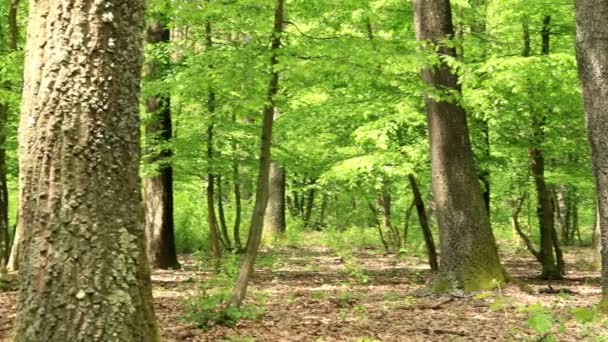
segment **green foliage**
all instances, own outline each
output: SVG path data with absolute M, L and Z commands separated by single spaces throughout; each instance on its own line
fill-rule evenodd
M 209 330 L 215 325 L 220 325 L 234 327 L 240 320 L 257 320 L 265 311 L 265 304 L 266 298 L 262 295 L 258 295 L 254 303 L 246 303 L 239 308 L 229 306 L 232 292 L 232 288 L 238 275 L 239 259 L 237 256 L 230 256 L 224 259 L 218 272 L 215 276 L 210 279 L 199 284 L 197 293 L 191 297 L 187 298 L 183 303 L 185 313 L 183 319 L 194 324 L 199 328 L 205 330 Z M 215 262 L 205 256 L 201 256 L 198 261 L 202 265 L 211 265 Z

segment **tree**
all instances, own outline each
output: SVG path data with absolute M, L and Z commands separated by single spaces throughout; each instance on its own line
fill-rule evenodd
M 23 236 L 23 252 L 20 258 L 22 289 L 19 298 L 15 342 L 111 341 L 159 341 L 153 308 L 149 268 L 146 256 L 143 207 L 139 174 L 140 143 L 139 99 L 142 62 L 142 37 L 144 26 L 144 1 L 138 0 L 80 1 L 30 1 L 29 40 L 26 47 L 27 52 L 20 133 L 20 225 Z
M 268 199 L 269 187 L 269 179 L 271 159 L 271 151 L 272 131 L 277 98 L 276 97 L 279 93 L 279 72 L 277 68 L 279 61 L 279 51 L 281 47 L 281 37 L 284 27 L 284 0 L 276 0 L 276 6 L 274 12 L 274 23 L 271 42 L 271 53 L 269 66 L 270 72 L 270 79 L 268 85 L 268 91 L 266 101 L 263 112 L 263 122 L 261 139 L 259 167 L 255 203 L 251 220 L 249 235 L 246 247 L 246 255 L 241 265 L 239 275 L 233 290 L 230 307 L 239 307 L 244 299 L 251 274 L 252 274 L 262 235 L 264 219 Z
M 414 200 L 413 202 L 416 208 L 420 224 L 423 234 L 427 251 L 428 260 L 431 270 L 436 271 L 439 269 L 439 265 L 437 255 L 435 244 L 433 237 L 432 232 L 429 226 L 426 211 L 422 197 L 420 193 L 416 179 L 414 175 L 410 174 L 408 177 L 412 191 Z
M 576 45 L 580 79 L 582 84 L 589 142 L 591 150 L 591 157 L 597 195 L 597 217 L 601 240 L 602 268 L 602 280 L 603 296 L 600 308 L 603 312 L 608 312 L 608 148 L 608 138 L 605 134 L 608 130 L 608 76 L 606 72 L 608 68 L 608 3 L 600 0 L 577 0 L 576 5 Z
M 532 113 L 532 127 L 533 137 L 531 142 L 532 144 L 528 151 L 530 158 L 530 168 L 537 192 L 538 205 L 537 206 L 537 214 L 539 222 L 540 236 L 540 248 L 539 252 L 542 269 L 541 277 L 544 279 L 560 279 L 564 271 L 563 262 L 555 228 L 552 193 L 545 179 L 545 159 L 543 150 L 543 146 L 545 138 L 545 124 L 547 119 L 545 113 Z M 542 38 L 542 55 L 549 55 L 550 49 L 550 29 L 551 17 L 546 15 L 543 21 Z M 525 40 L 523 57 L 530 57 L 530 48 L 529 29 L 526 24 L 524 31 Z
M 157 165 L 154 175 L 144 178 L 144 186 L 146 213 L 146 229 L 149 261 L 152 267 L 163 269 L 175 269 L 179 268 L 175 245 L 174 230 L 173 171 L 170 159 L 172 155 L 172 149 L 166 146 L 172 141 L 172 122 L 170 96 L 160 87 L 156 87 L 161 90 L 149 96 L 146 100 L 146 111 L 153 115 L 150 121 L 146 126 L 146 138 L 151 144 L 160 146 L 151 148 L 152 152 L 147 161 Z M 167 68 L 169 58 L 161 45 L 170 43 L 170 32 L 166 19 L 155 19 L 149 24 L 147 32 L 147 42 L 156 48 L 161 49 L 160 57 L 147 63 L 147 76 L 151 82 L 161 79 Z
M 271 163 L 269 175 L 269 196 L 264 221 L 264 228 L 271 237 L 285 233 L 286 228 L 285 213 L 285 187 L 286 179 L 284 170 L 277 163 Z
M 4 272 L 9 255 L 9 221 L 8 217 L 9 199 L 6 160 L 6 139 L 9 108 L 8 103 L 0 102 L 0 273 Z M 7 44 L 9 53 L 17 50 L 19 32 L 19 28 L 17 24 L 17 12 L 19 4 L 19 0 L 10 0 L 8 11 L 8 30 L 9 36 Z M 5 81 L 2 86 L 10 88 L 11 84 Z
M 449 40 L 454 34 L 449 0 L 414 0 L 414 23 L 417 39 L 429 45 L 429 50 L 436 51 L 438 55 L 434 65 L 425 67 L 421 73 L 422 79 L 426 87 L 425 100 L 431 149 L 431 164 L 433 179 L 433 194 L 437 209 L 437 217 L 440 231 L 441 259 L 440 272 L 434 287 L 435 291 L 444 291 L 453 287 L 461 287 L 467 291 L 491 288 L 504 280 L 503 270 L 500 264 L 494 237 L 490 225 L 489 219 L 476 173 L 468 132 L 466 113 L 459 101 L 461 93 L 458 83 L 458 77 L 450 68 L 447 61 L 456 57 L 456 51 L 450 44 Z

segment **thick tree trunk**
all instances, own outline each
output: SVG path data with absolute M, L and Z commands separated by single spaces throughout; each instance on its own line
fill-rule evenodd
M 606 73 L 608 69 L 608 2 L 601 0 L 576 0 L 577 54 L 580 78 L 583 87 L 584 103 L 586 114 L 586 122 L 591 150 L 593 170 L 596 182 L 598 209 L 598 225 L 601 233 L 602 259 L 602 277 L 603 299 L 600 309 L 608 313 L 608 147 L 608 92 L 608 77 Z
M 264 228 L 271 238 L 282 234 L 286 231 L 285 208 L 285 188 L 286 184 L 285 173 L 281 167 L 273 161 L 270 166 L 269 177 L 269 194 L 264 221 Z
M 61 0 L 30 1 L 30 10 L 22 114 L 20 125 L 20 225 L 23 236 L 23 251 L 20 258 L 22 289 L 19 297 L 14 342 L 116 341 L 159 341 L 153 309 L 149 267 L 146 254 L 144 215 L 139 174 L 140 150 L 139 100 L 142 63 L 142 41 L 144 25 L 144 1 L 137 0 L 84 1 L 75 6 L 73 1 Z
M 249 237 L 246 248 L 246 254 L 241 266 L 238 279 L 233 290 L 230 306 L 239 308 L 245 297 L 248 285 L 254 266 L 262 236 L 265 210 L 267 205 L 269 188 L 269 178 L 271 158 L 271 150 L 272 132 L 276 103 L 276 97 L 279 92 L 279 73 L 276 67 L 279 63 L 279 50 L 281 47 L 281 36 L 283 32 L 284 22 L 284 0 L 276 0 L 276 6 L 274 14 L 274 22 L 273 33 L 271 43 L 271 53 L 269 69 L 271 76 L 269 81 L 266 102 L 263 112 L 263 121 L 260 151 L 260 158 L 256 197 L 250 226 Z
M 457 76 L 443 59 L 435 65 L 426 67 L 422 72 L 422 79 L 427 86 L 434 88 L 425 94 L 425 102 L 430 136 L 434 199 L 440 231 L 441 255 L 440 273 L 434 285 L 435 291 L 445 291 L 455 287 L 460 287 L 468 291 L 492 288 L 504 281 L 503 270 L 499 260 L 497 249 L 475 168 L 470 142 L 465 109 L 455 100 L 437 100 L 437 93 L 450 92 L 449 98 L 454 98 L 453 92 L 460 94 Z M 455 49 L 443 42 L 454 34 L 449 0 L 414 0 L 414 19 L 417 39 L 438 47 L 436 51 L 439 55 L 455 57 Z
M 172 125 L 170 97 L 167 93 L 159 93 L 146 99 L 146 110 L 153 115 L 153 119 L 146 126 L 146 138 L 150 144 L 161 144 L 162 148 L 157 154 L 150 156 L 148 162 L 153 163 L 159 163 L 157 174 L 144 179 L 144 185 L 146 216 L 146 230 L 148 246 L 148 255 L 152 268 L 169 269 L 175 269 L 179 268 L 175 245 L 174 231 L 173 190 L 173 169 L 171 165 L 172 149 L 166 147 L 172 138 Z M 148 44 L 168 44 L 171 36 L 166 22 L 159 20 L 155 20 L 148 26 L 147 39 Z M 162 61 L 152 61 L 146 67 L 147 77 L 152 80 L 161 78 L 167 67 Z
M 410 174 L 408 177 L 412 191 L 414 200 L 413 204 L 414 203 L 417 210 L 419 221 L 423 234 L 427 251 L 428 260 L 430 268 L 434 271 L 438 271 L 439 267 L 436 248 L 431 229 L 428 223 L 424 202 L 421 195 L 414 175 Z

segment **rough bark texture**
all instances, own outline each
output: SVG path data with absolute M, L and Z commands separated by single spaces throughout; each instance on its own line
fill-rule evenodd
M 286 231 L 285 208 L 285 192 L 286 184 L 285 173 L 279 165 L 273 162 L 270 166 L 269 177 L 269 196 L 264 221 L 265 231 L 272 237 L 282 234 Z
M 269 81 L 266 102 L 263 112 L 263 121 L 261 141 L 259 169 L 255 202 L 250 227 L 249 236 L 246 248 L 246 254 L 241 266 L 238 278 L 233 291 L 230 306 L 239 308 L 246 295 L 247 288 L 254 266 L 262 236 L 264 220 L 264 216 L 268 199 L 269 175 L 270 171 L 272 131 L 276 104 L 276 97 L 279 92 L 279 73 L 276 68 L 279 63 L 279 58 L 278 53 L 281 46 L 281 36 L 283 32 L 284 24 L 284 0 L 276 0 L 276 5 L 274 15 L 274 22 L 273 33 L 271 43 L 271 54 L 269 66 L 271 76 Z
M 425 95 L 425 101 L 430 137 L 433 184 L 433 191 L 440 231 L 441 257 L 440 273 L 434 286 L 436 291 L 445 291 L 455 287 L 473 290 L 492 288 L 504 280 L 503 272 L 499 260 L 495 241 L 475 169 L 467 124 L 466 114 L 463 108 L 454 97 L 460 97 L 458 78 L 444 61 L 439 61 L 436 65 L 426 67 L 421 74 L 424 82 L 428 88 Z M 417 39 L 438 47 L 438 54 L 454 57 L 456 53 L 454 49 L 443 43 L 454 35 L 449 0 L 414 0 L 414 21 Z
M 170 147 L 163 147 L 160 151 L 149 158 L 148 163 L 159 163 L 157 174 L 144 179 L 144 185 L 146 216 L 146 230 L 148 246 L 148 254 L 151 266 L 155 268 L 166 269 L 175 269 L 179 268 L 175 245 L 174 228 L 173 185 L 173 169 L 170 163 L 172 152 Z M 146 110 L 153 115 L 153 119 L 146 126 L 146 139 L 152 144 L 168 145 L 172 138 L 172 123 L 170 98 L 168 94 L 159 93 L 146 99 Z M 164 44 L 169 43 L 171 35 L 166 22 L 155 20 L 148 26 L 147 39 L 148 44 Z M 153 80 L 161 77 L 167 66 L 153 60 L 146 67 L 147 77 Z
M 593 170 L 596 181 L 599 229 L 601 235 L 602 257 L 602 284 L 604 297 L 602 307 L 603 311 L 608 311 L 608 136 L 605 132 L 608 132 L 608 2 L 601 0 L 579 0 L 576 2 L 577 54 L 580 78 L 583 88 L 586 122 L 592 157 Z
M 431 270 L 435 271 L 439 270 L 437 254 L 435 243 L 433 237 L 432 232 L 429 225 L 423 200 L 421 195 L 414 175 L 410 174 L 408 177 L 412 191 L 414 200 L 413 204 L 414 203 L 418 213 L 419 221 L 423 234 L 427 251 L 428 260 Z
M 144 2 L 139 0 L 74 1 L 70 0 L 31 0 L 30 7 L 22 115 L 20 125 L 20 223 L 24 245 L 20 263 L 22 282 L 14 342 L 115 341 L 158 341 L 145 243 L 144 216 L 139 174 L 140 148 L 139 100 L 142 60 L 142 35 L 144 27 Z

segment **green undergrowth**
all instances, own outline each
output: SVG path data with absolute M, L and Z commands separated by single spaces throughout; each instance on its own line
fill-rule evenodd
M 266 303 L 266 296 L 261 293 L 251 293 L 252 301 L 247 301 L 239 308 L 229 307 L 233 287 L 238 276 L 240 261 L 239 255 L 228 255 L 223 258 L 219 266 L 205 254 L 199 253 L 196 258 L 198 267 L 202 270 L 215 272 L 212 277 L 197 284 L 197 292 L 185 300 L 182 304 L 185 312 L 182 319 L 193 324 L 197 327 L 206 331 L 217 325 L 233 327 L 241 320 L 258 320 L 265 311 Z M 262 256 L 258 261 L 258 265 L 274 265 L 277 256 Z

